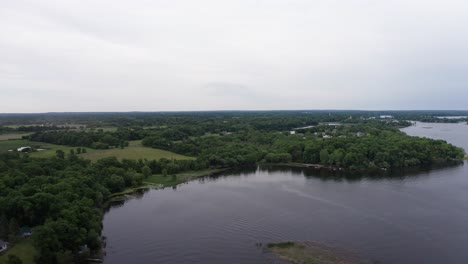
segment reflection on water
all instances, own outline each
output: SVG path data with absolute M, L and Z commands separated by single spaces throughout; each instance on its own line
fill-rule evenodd
M 292 240 L 303 241 L 314 241 L 356 252 L 365 258 L 383 263 L 466 263 L 468 259 L 466 248 L 468 244 L 468 166 L 464 165 L 416 172 L 410 172 L 387 175 L 346 175 L 308 169 L 279 167 L 262 167 L 225 173 L 212 177 L 207 177 L 180 185 L 175 189 L 150 190 L 112 209 L 104 217 L 104 234 L 107 238 L 107 243 L 105 263 L 256 263 L 269 263 L 268 255 L 257 245 L 272 242 Z

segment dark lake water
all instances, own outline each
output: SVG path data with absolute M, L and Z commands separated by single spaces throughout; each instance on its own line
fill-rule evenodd
M 292 240 L 310 240 L 356 252 L 366 259 L 386 263 L 468 263 L 468 165 L 459 166 L 391 177 L 337 177 L 300 169 L 260 168 L 239 172 L 233 172 L 215 177 L 209 177 L 178 186 L 177 189 L 151 190 L 118 206 L 113 206 L 105 216 L 103 233 L 107 238 L 107 255 L 104 260 L 106 264 L 193 263 L 269 263 L 269 255 L 255 244 Z M 403 130 L 409 134 L 445 139 L 468 150 L 468 126 L 457 124 L 419 124 Z

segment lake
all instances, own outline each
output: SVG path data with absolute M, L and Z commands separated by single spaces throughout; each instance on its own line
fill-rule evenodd
M 108 264 L 147 263 L 270 263 L 270 256 L 257 244 L 292 240 L 297 241 L 309 240 L 355 252 L 365 259 L 381 263 L 468 263 L 468 167 L 465 161 L 464 165 L 409 174 L 383 177 L 340 177 L 301 169 L 279 168 L 262 168 L 228 173 L 215 177 L 207 177 L 181 185 L 175 189 L 151 190 L 112 208 L 105 214 L 103 234 L 107 237 L 107 254 L 103 262 Z M 402 130 L 409 134 L 444 139 L 468 150 L 468 126 L 461 124 L 418 124 Z

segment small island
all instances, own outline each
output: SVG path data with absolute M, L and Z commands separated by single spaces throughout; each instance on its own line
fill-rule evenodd
M 274 258 L 273 263 L 282 264 L 361 264 L 368 263 L 361 260 L 354 254 L 350 252 L 345 252 L 344 250 L 340 250 L 315 242 L 295 242 L 287 241 L 289 242 L 273 243 L 267 244 L 267 250 L 273 254 Z

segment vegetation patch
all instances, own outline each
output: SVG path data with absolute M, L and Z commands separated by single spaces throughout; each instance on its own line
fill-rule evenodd
M 27 239 L 22 239 L 18 241 L 9 249 L 4 253 L 0 256 L 0 264 L 7 263 L 8 257 L 8 256 L 13 255 L 17 256 L 21 260 L 23 264 L 33 264 L 34 262 L 34 257 L 36 254 L 36 250 L 33 245 L 33 242 L 31 238 L 25 238 Z
M 125 159 L 132 159 L 136 160 L 140 159 L 157 160 L 162 158 L 180 160 L 192 160 L 195 158 L 164 150 L 145 147 L 141 146 L 141 141 L 137 140 L 138 141 L 130 141 L 128 147 L 122 149 L 118 148 L 109 149 L 89 151 L 90 152 L 81 155 L 81 157 L 92 160 L 92 161 L 96 161 L 102 158 L 111 157 L 115 157 L 120 160 Z
M 152 175 L 145 179 L 144 183 L 153 185 L 158 185 L 162 187 L 169 187 L 178 185 L 178 184 L 186 182 L 200 177 L 207 176 L 224 171 L 225 169 L 207 169 L 209 170 L 192 171 L 179 173 L 171 175 L 166 175 L 160 174 Z
M 72 150 L 76 152 L 77 147 L 72 147 L 60 145 L 52 144 L 41 142 L 37 142 L 25 140 L 7 140 L 5 141 L 0 141 L 0 152 L 16 151 L 18 148 L 28 146 L 33 147 L 34 151 L 28 154 L 32 157 L 45 158 L 55 157 L 57 150 L 61 150 L 65 153 L 70 153 Z M 84 151 L 91 152 L 94 150 L 92 149 L 83 147 L 82 149 L 87 149 Z
M 115 132 L 119 129 L 117 127 L 109 126 L 105 126 L 101 127 L 96 127 L 86 128 L 86 131 L 94 131 L 111 132 Z
M 361 260 L 352 253 L 339 250 L 314 242 L 282 242 L 280 243 L 271 243 L 267 245 L 268 250 L 272 252 L 275 257 L 292 264 L 360 264 L 366 263 Z
M 272 243 L 267 244 L 267 247 L 270 248 L 284 248 L 282 249 L 293 247 L 297 245 L 293 242 L 289 241 L 288 242 Z
M 27 136 L 31 134 L 29 133 L 11 133 L 7 134 L 0 134 L 0 141 L 9 140 L 23 139 L 22 138 L 23 136 Z

